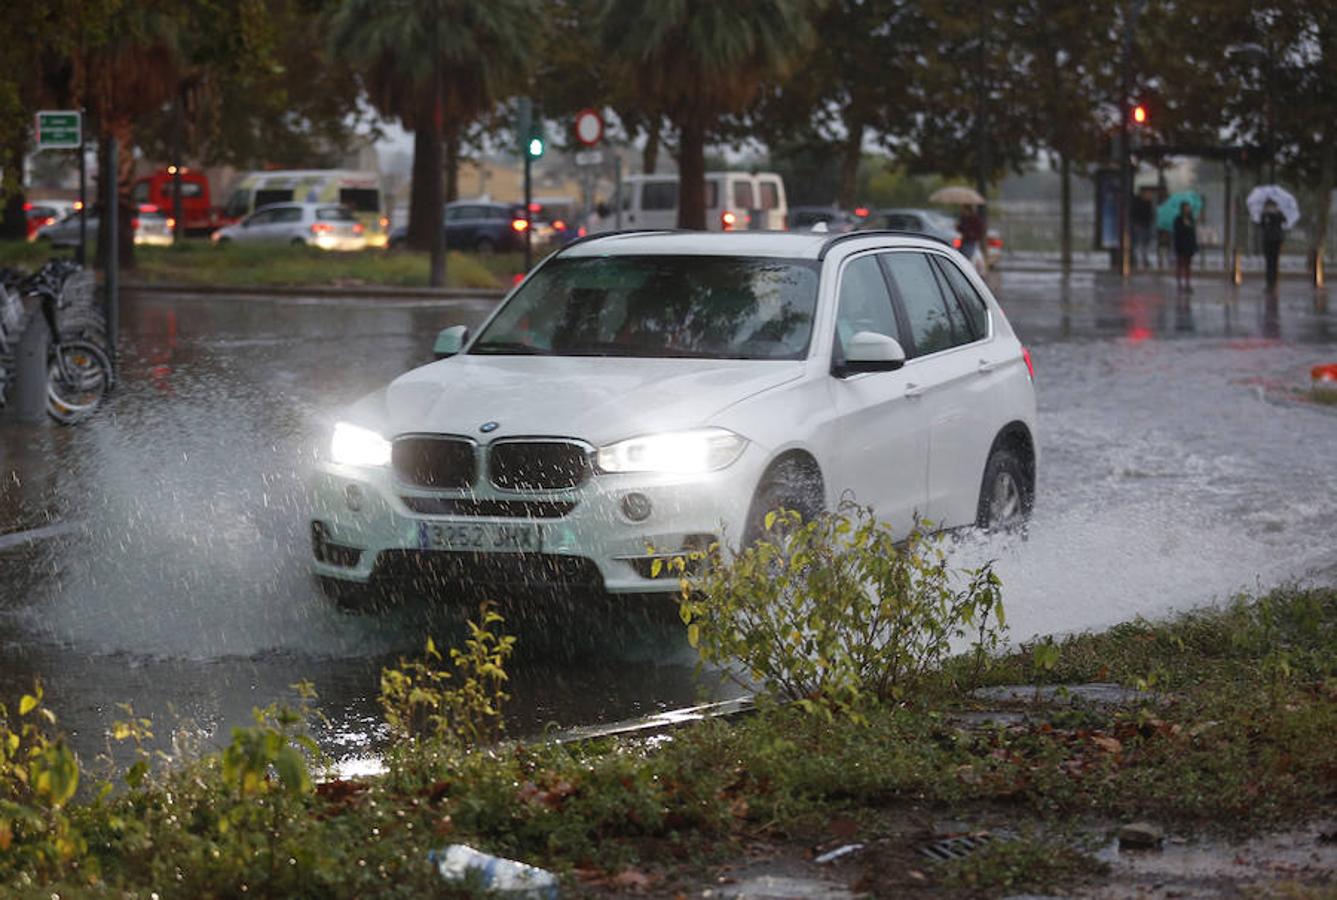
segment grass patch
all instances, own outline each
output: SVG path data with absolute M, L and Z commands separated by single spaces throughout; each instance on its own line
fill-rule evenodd
M 409 251 L 388 252 L 374 249 L 356 252 L 327 252 L 312 247 L 232 244 L 220 247 L 202 239 L 190 239 L 171 247 L 136 247 L 136 267 L 124 277 L 146 283 L 221 286 L 375 286 L 426 287 L 429 279 L 429 254 Z M 512 271 L 520 271 L 524 261 L 511 255 L 490 257 L 451 251 L 447 256 L 446 274 L 448 287 L 493 289 L 510 287 Z M 69 255 L 69 251 L 55 250 L 41 243 L 0 242 L 0 264 L 33 268 L 54 255 Z
M 994 660 L 983 675 L 986 681 L 1111 679 L 1130 683 L 1156 672 L 1154 688 L 1135 706 L 1084 714 L 1038 709 L 1026 724 L 975 728 L 957 717 L 973 706 L 949 665 L 940 684 L 906 702 L 871 704 L 861 718 L 816 716 L 795 706 L 767 706 L 745 720 L 701 722 L 674 732 L 671 740 L 619 739 L 557 746 L 505 744 L 471 752 L 449 742 L 417 741 L 411 762 L 380 778 L 309 785 L 287 748 L 300 738 L 302 713 L 268 710 L 223 753 L 180 759 L 151 773 L 140 767 L 71 807 L 51 806 L 0 767 L 0 894 L 25 896 L 159 891 L 163 896 L 440 896 L 442 886 L 426 861 L 427 850 L 458 841 L 557 871 L 588 888 L 646 876 L 666 890 L 700 881 L 709 862 L 739 857 L 758 842 L 789 843 L 843 820 L 854 823 L 840 838 L 911 847 L 917 839 L 887 823 L 917 810 L 963 818 L 1003 817 L 1037 833 L 1067 833 L 1077 823 L 1147 817 L 1184 831 L 1228 827 L 1247 832 L 1331 813 L 1337 787 L 1337 590 L 1288 590 L 1163 622 L 1139 621 L 1062 641 L 1041 667 L 1030 647 Z M 1019 837 L 945 868 L 917 867 L 922 889 L 974 894 L 1055 888 L 1100 875 L 1089 858 L 1038 839 Z M 32 774 L 60 761 L 58 737 L 46 744 L 25 733 L 19 753 Z M 41 713 L 40 697 L 22 704 L 24 723 Z M 884 882 L 871 852 L 864 877 Z

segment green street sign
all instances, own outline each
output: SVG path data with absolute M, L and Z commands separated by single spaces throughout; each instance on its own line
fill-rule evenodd
M 76 149 L 82 146 L 81 123 L 81 113 L 77 111 L 39 111 L 36 116 L 36 141 L 37 149 Z

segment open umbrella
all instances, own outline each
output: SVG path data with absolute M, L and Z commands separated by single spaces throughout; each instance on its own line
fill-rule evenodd
M 1294 226 L 1301 216 L 1296 198 L 1289 192 L 1277 185 L 1262 185 L 1253 189 L 1245 199 L 1251 219 L 1256 223 L 1260 223 L 1266 201 L 1271 200 L 1275 202 L 1284 218 L 1284 227 L 1288 229 Z
M 1193 191 L 1184 191 L 1170 195 L 1157 209 L 1157 229 L 1164 231 L 1173 231 L 1174 220 L 1179 216 L 1181 204 L 1185 202 L 1189 203 L 1193 214 L 1195 218 L 1201 213 L 1203 202 L 1201 195 Z
M 938 189 L 929 196 L 930 203 L 949 204 L 960 204 L 981 205 L 985 203 L 985 198 L 973 189 L 965 186 L 949 186 Z

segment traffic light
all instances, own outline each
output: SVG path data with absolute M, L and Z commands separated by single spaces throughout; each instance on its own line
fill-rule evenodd
M 542 135 L 532 134 L 531 135 L 526 146 L 527 155 L 532 159 L 540 158 L 543 154 L 545 149 L 544 141 Z

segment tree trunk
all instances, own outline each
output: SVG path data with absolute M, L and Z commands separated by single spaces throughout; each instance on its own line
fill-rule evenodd
M 452 127 L 446 130 L 444 146 L 445 154 L 445 183 L 444 190 L 445 202 L 449 203 L 458 199 L 458 187 L 461 141 L 458 128 Z
M 696 123 L 683 123 L 680 128 L 678 165 L 679 171 L 678 228 L 701 230 L 706 229 L 705 182 L 705 139 L 704 128 Z
M 653 174 L 656 168 L 659 151 L 662 125 L 662 120 L 660 116 L 654 115 L 650 119 L 646 132 L 646 142 L 642 154 L 642 173 L 647 174 Z
M 131 194 L 133 185 L 135 165 L 134 154 L 133 122 L 128 120 L 112 124 L 112 134 L 118 145 L 116 180 L 117 208 L 119 229 L 118 242 L 118 255 L 122 270 L 133 270 L 136 264 L 133 224 L 137 212 L 132 203 Z
M 841 148 L 838 189 L 836 200 L 838 206 L 843 209 L 852 209 L 856 202 L 858 168 L 862 158 L 862 151 L 865 125 L 861 122 L 853 125 L 847 124 L 849 134 Z
M 16 129 L 9 148 L 9 164 L 4 167 L 8 173 L 16 173 L 20 176 L 8 179 L 11 183 L 7 187 L 2 219 L 0 217 L 0 238 L 15 240 L 24 240 L 27 236 L 27 217 L 24 208 L 25 198 L 22 176 L 27 147 L 26 129 Z
M 1337 179 L 1337 149 L 1330 138 L 1322 143 L 1320 152 L 1321 156 L 1320 170 L 1316 194 L 1316 206 L 1312 242 L 1310 249 L 1310 257 L 1311 272 L 1316 284 L 1325 277 L 1326 268 L 1323 264 L 1330 224 L 1330 211 L 1334 183 Z
M 1064 273 L 1071 271 L 1072 259 L 1072 208 L 1071 185 L 1071 161 L 1069 155 L 1065 154 L 1060 157 L 1061 199 L 1061 224 L 1060 247 L 1061 267 Z
M 411 177 L 409 219 L 406 240 L 408 248 L 430 252 L 434 232 L 442 228 L 442 145 L 439 121 L 429 99 L 419 111 L 414 136 L 414 152 Z

